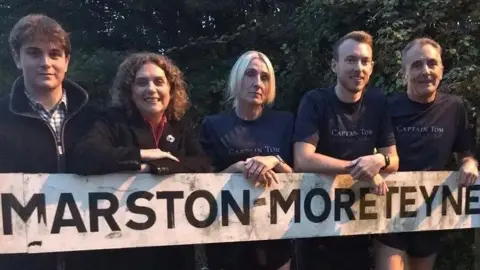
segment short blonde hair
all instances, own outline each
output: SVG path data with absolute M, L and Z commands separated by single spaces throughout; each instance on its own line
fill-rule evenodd
M 132 86 L 133 86 L 136 74 L 144 64 L 151 63 L 155 64 L 163 70 L 171 88 L 170 91 L 171 99 L 165 113 L 168 120 L 180 120 L 183 116 L 190 106 L 189 98 L 186 89 L 186 84 L 183 78 L 183 74 L 178 67 L 174 64 L 172 60 L 165 56 L 153 53 L 145 52 L 135 53 L 126 58 L 122 64 L 119 67 L 111 89 L 111 101 L 113 106 L 116 107 L 123 108 L 130 116 L 135 105 L 134 106 L 131 96 Z
M 270 61 L 266 55 L 260 52 L 256 51 L 248 51 L 238 58 L 231 71 L 229 77 L 228 81 L 227 96 L 227 101 L 233 103 L 232 106 L 235 107 L 237 106 L 237 95 L 246 70 L 248 66 L 253 59 L 258 59 L 262 60 L 265 64 L 267 68 L 269 75 L 269 84 L 268 95 L 266 105 L 271 105 L 274 101 L 276 93 L 275 76 L 273 67 Z

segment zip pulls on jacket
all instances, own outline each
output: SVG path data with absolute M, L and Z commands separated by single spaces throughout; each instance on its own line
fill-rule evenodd
M 56 152 L 57 156 L 57 172 L 62 173 L 66 171 L 65 150 L 64 134 L 66 125 L 70 119 L 74 117 L 85 105 L 88 102 L 83 102 L 83 104 L 76 110 L 70 114 L 67 113 L 63 122 L 61 126 L 60 137 L 59 139 L 48 121 L 44 120 L 40 116 L 36 114 L 24 113 L 20 113 L 12 111 L 14 114 L 31 118 L 42 121 L 49 129 L 54 139 Z
M 25 99 L 28 103 L 28 98 L 25 93 L 22 98 L 22 93 L 25 88 L 22 83 L 23 79 L 23 76 L 16 79 L 12 87 L 10 100 L 9 103 L 9 110 L 15 115 L 27 117 L 40 120 L 47 125 L 54 138 L 55 146 L 57 157 L 57 172 L 61 173 L 66 171 L 65 152 L 65 128 L 70 119 L 74 117 L 87 105 L 89 98 L 88 93 L 81 87 L 77 84 L 65 78 L 63 82 L 63 86 L 65 90 L 65 93 L 68 97 L 69 108 L 76 108 L 71 113 L 65 112 L 65 114 L 62 125 L 60 127 L 59 138 L 57 138 L 55 131 L 48 122 L 41 117 L 35 109 L 30 107 L 32 110 L 21 109 L 25 110 L 21 112 L 17 110 L 18 102 Z
M 63 167 L 62 169 L 62 164 L 61 159 L 63 158 L 64 146 L 63 139 L 61 138 L 59 139 L 55 133 L 49 122 L 45 120 L 38 116 L 29 114 L 19 113 L 13 112 L 16 114 L 22 116 L 31 118 L 42 121 L 47 126 L 51 133 L 53 137 L 54 141 L 57 158 L 57 173 L 61 173 L 65 171 Z M 67 117 L 62 124 L 61 130 L 62 129 L 63 131 L 67 119 Z

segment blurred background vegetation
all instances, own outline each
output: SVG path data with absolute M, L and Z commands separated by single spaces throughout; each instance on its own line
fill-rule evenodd
M 281 0 L 65 0 L 1 0 L 0 8 L 0 96 L 7 95 L 13 81 L 20 73 L 15 67 L 8 48 L 8 34 L 14 23 L 21 17 L 29 13 L 41 13 L 54 17 L 72 34 L 73 54 L 68 76 L 82 85 L 89 92 L 92 101 L 100 105 L 107 105 L 109 87 L 119 64 L 128 53 L 139 51 L 150 51 L 162 53 L 172 58 L 184 72 L 194 109 L 199 120 L 205 115 L 217 113 L 225 108 L 223 99 L 228 73 L 234 62 L 243 52 L 253 49 L 264 52 L 273 62 L 276 72 L 278 91 L 275 107 L 295 112 L 302 95 L 312 88 L 334 85 L 334 77 L 329 67 L 333 42 L 351 30 L 365 30 L 371 33 L 375 38 L 374 59 L 376 63 L 371 84 L 389 93 L 406 90 L 399 74 L 401 49 L 413 38 L 423 36 L 432 37 L 442 45 L 445 70 L 441 90 L 462 96 L 468 104 L 472 121 L 472 130 L 477 128 L 480 88 L 480 2 L 476 0 Z M 473 269 L 473 231 L 454 231 L 448 238 L 437 265 L 437 269 Z

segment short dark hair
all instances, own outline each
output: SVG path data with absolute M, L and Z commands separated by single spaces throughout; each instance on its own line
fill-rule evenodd
M 23 17 L 13 26 L 9 36 L 9 42 L 10 48 L 13 53 L 18 55 L 21 47 L 25 42 L 36 40 L 43 40 L 55 43 L 63 48 L 65 55 L 68 56 L 71 54 L 71 45 L 69 35 L 57 21 L 43 14 L 30 14 Z
M 420 37 L 422 38 L 417 38 L 411 41 L 406 45 L 402 51 L 401 55 L 402 57 L 402 71 L 405 67 L 404 66 L 404 59 L 409 50 L 416 45 L 424 46 L 425 45 L 430 45 L 436 49 L 439 53 L 441 56 L 442 52 L 442 49 L 439 43 L 438 43 L 432 39 L 427 37 Z
M 360 43 L 364 43 L 368 45 L 373 49 L 373 37 L 368 33 L 364 31 L 352 31 L 342 37 L 334 44 L 333 51 L 333 57 L 337 62 L 339 57 L 339 51 L 338 53 L 339 48 L 343 43 L 345 41 L 350 39 L 356 41 Z

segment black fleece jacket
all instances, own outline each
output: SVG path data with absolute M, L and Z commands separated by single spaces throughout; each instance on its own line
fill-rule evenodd
M 67 113 L 61 132 L 62 140 L 61 145 L 57 143 L 53 131 L 47 122 L 42 119 L 31 107 L 25 94 L 23 77 L 19 77 L 14 82 L 10 95 L 0 101 L 0 173 L 68 173 L 72 150 L 81 137 L 85 136 L 96 118 L 97 110 L 91 106 L 87 107 L 88 95 L 80 86 L 66 79 L 62 83 L 67 95 Z M 62 147 L 64 155 L 60 155 L 57 147 Z
M 76 147 L 74 152 L 74 172 L 81 175 L 96 175 L 126 171 L 139 171 L 141 164 L 140 149 L 147 149 L 158 148 L 164 151 L 168 152 L 180 159 L 180 163 L 169 159 L 163 159 L 147 162 L 152 169 L 151 173 L 159 174 L 188 173 L 200 173 L 212 171 L 210 159 L 202 150 L 192 123 L 188 114 L 178 121 L 168 120 L 157 146 L 151 130 L 138 111 L 134 110 L 130 115 L 120 108 L 110 108 L 98 119 L 89 133 Z

